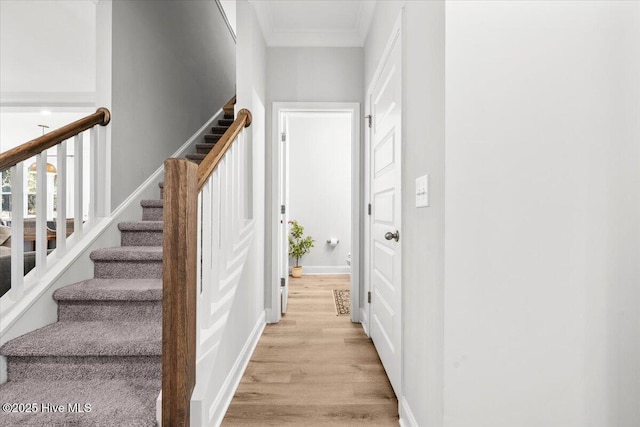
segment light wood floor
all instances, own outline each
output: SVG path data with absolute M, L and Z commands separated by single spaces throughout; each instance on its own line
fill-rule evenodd
M 290 291 L 288 311 L 279 324 L 267 325 L 223 421 L 223 426 L 398 426 L 397 400 L 372 343 L 359 324 L 351 323 L 348 316 L 336 316 L 331 289 L 349 289 L 349 275 L 335 276 L 305 276 L 299 279 L 290 278 Z

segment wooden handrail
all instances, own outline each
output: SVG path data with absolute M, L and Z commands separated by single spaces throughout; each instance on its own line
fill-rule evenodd
M 238 116 L 233 123 L 222 136 L 220 139 L 199 165 L 197 174 L 198 178 L 198 192 L 201 191 L 210 176 L 213 172 L 224 155 L 231 146 L 236 137 L 243 127 L 248 127 L 252 121 L 252 116 L 249 110 L 242 109 L 238 112 Z
M 107 108 L 101 107 L 94 113 L 62 127 L 32 140 L 0 154 L 0 172 L 4 171 L 22 161 L 34 156 L 47 149 L 59 144 L 64 141 L 80 133 L 97 125 L 106 126 L 110 121 L 111 116 L 110 112 Z

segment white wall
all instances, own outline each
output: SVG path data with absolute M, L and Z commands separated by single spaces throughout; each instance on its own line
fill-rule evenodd
M 431 1 L 427 2 L 406 2 L 404 22 L 403 87 L 402 208 L 402 276 L 403 322 L 402 337 L 404 344 L 402 386 L 402 396 L 398 396 L 401 406 L 401 419 L 407 425 L 442 427 L 443 388 L 443 308 L 444 278 L 444 2 Z M 370 85 L 383 52 L 404 2 L 382 1 L 377 4 L 371 28 L 365 47 L 365 68 L 366 88 Z M 430 175 L 430 208 L 415 208 L 415 178 L 425 174 Z
M 267 100 L 267 135 L 272 135 L 272 102 L 363 102 L 363 48 L 337 48 L 333 47 L 321 48 L 287 48 L 267 48 L 267 80 L 266 84 Z M 272 191 L 278 191 L 269 184 L 272 176 L 272 158 L 274 151 L 274 142 L 269 136 L 266 147 L 266 224 L 271 224 L 278 208 L 272 205 Z M 272 265 L 271 248 L 273 236 L 267 230 L 265 260 L 267 266 Z M 265 272 L 269 294 L 271 291 L 271 270 Z M 270 300 L 265 302 L 270 309 L 271 305 Z
M 235 94 L 235 44 L 216 2 L 189 1 L 114 1 L 112 7 L 112 82 L 111 161 L 113 166 L 112 181 L 112 206 L 116 206 L 125 198 Z
M 362 100 L 362 68 L 363 52 L 361 48 L 336 48 L 332 47 L 320 48 L 295 48 L 291 47 L 277 48 L 268 48 L 268 75 L 267 95 L 270 100 L 282 102 L 356 102 Z
M 267 197 L 266 170 L 267 132 L 267 48 L 253 6 L 246 0 L 237 0 L 236 5 L 236 21 L 238 30 L 237 69 L 237 96 L 236 111 L 244 107 L 251 111 L 253 119 L 250 129 L 253 149 L 253 170 L 254 194 L 253 205 L 257 227 L 256 234 L 256 243 L 258 247 L 256 254 L 256 282 L 262 284 L 262 289 L 255 292 L 263 298 L 256 302 L 257 309 L 264 309 L 270 299 L 270 289 L 265 280 L 267 275 L 265 266 L 269 265 L 265 253 L 265 248 L 269 247 L 265 240 L 265 220 L 267 213 L 266 203 Z
M 27 92 L 94 93 L 96 85 L 95 77 L 96 59 L 95 4 L 89 1 L 50 0 L 44 1 L 22 0 L 2 0 L 0 4 L 0 91 L 6 96 L 15 99 L 15 95 Z
M 446 133 L 446 195 L 445 426 L 505 426 L 628 427 L 638 425 L 640 386 L 640 290 L 640 146 L 640 2 L 448 2 L 446 10 Z
M 343 113 L 290 113 L 288 122 L 289 176 L 289 218 L 297 220 L 305 229 L 305 236 L 311 236 L 315 241 L 314 248 L 299 261 L 305 268 L 305 274 L 318 273 L 348 273 L 350 268 L 346 261 L 351 248 L 351 115 Z M 331 246 L 325 242 L 332 238 L 340 239 L 337 246 Z M 295 259 L 290 259 L 290 265 L 295 267 Z

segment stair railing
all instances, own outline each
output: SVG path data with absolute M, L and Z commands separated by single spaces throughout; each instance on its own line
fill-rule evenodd
M 233 123 L 199 165 L 183 159 L 166 159 L 165 164 L 163 232 L 163 307 L 162 370 L 162 425 L 174 427 L 189 426 L 191 397 L 196 383 L 196 359 L 211 353 L 216 344 L 212 338 L 217 336 L 221 318 L 227 315 L 233 295 L 231 291 L 237 283 L 248 248 L 251 233 L 246 231 L 252 227 L 248 203 L 251 184 L 247 174 L 250 147 L 246 145 L 244 128 L 251 124 L 252 116 L 247 109 L 241 109 Z
M 11 289 L 3 296 L 17 302 L 67 251 L 84 234 L 95 224 L 95 219 L 108 215 L 109 203 L 106 190 L 106 165 L 104 161 L 106 146 L 106 126 L 110 121 L 111 115 L 108 109 L 100 108 L 94 113 L 0 154 L 0 171 L 4 176 L 9 170 L 11 190 Z M 25 206 L 29 203 L 28 176 L 35 172 L 35 218 L 25 215 Z M 35 268 L 28 275 L 24 276 L 25 243 L 35 247 Z M 55 225 L 52 229 L 47 217 L 54 189 L 56 193 Z M 67 218 L 67 192 L 73 193 L 73 218 Z M 48 150 L 55 148 L 56 165 L 48 164 Z M 57 174 L 56 188 L 52 189 L 48 175 Z M 69 159 L 68 144 L 72 144 L 73 160 Z M 49 255 L 49 247 L 55 239 L 55 251 Z M 73 175 L 73 183 L 67 183 L 68 175 Z M 84 160 L 85 152 L 90 160 L 88 166 Z M 84 174 L 87 167 L 89 178 L 87 183 Z M 86 193 L 89 197 L 88 205 L 84 198 Z

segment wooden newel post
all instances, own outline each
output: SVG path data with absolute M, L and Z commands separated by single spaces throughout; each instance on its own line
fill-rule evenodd
M 163 262 L 163 300 L 162 304 L 163 324 L 162 373 L 162 426 L 167 427 L 188 427 L 190 422 L 190 400 L 195 384 L 196 352 L 196 309 L 197 275 L 197 214 L 198 198 L 197 165 L 189 161 L 178 159 L 166 159 L 165 164 L 164 199 Z

